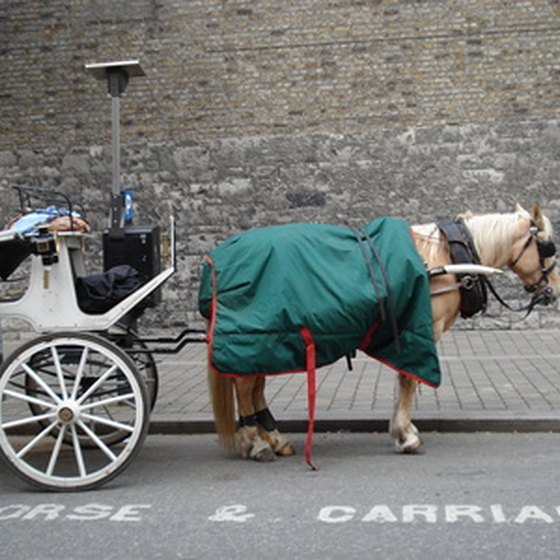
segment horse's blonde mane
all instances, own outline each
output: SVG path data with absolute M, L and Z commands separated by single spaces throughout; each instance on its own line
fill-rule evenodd
M 416 238 L 420 246 L 419 248 L 421 253 L 431 265 L 435 264 L 437 258 L 437 254 L 439 250 L 439 246 L 441 239 L 441 234 L 437 224 L 433 223 L 427 224 L 420 224 L 412 226 Z
M 498 266 L 504 266 L 503 257 L 510 254 L 512 245 L 519 235 L 519 220 L 526 220 L 529 224 L 532 218 L 529 212 L 518 205 L 516 212 L 500 214 L 499 213 L 475 215 L 470 212 L 460 215 L 471 232 L 475 246 L 482 263 Z M 551 240 L 553 234 L 551 222 L 543 215 L 544 237 Z

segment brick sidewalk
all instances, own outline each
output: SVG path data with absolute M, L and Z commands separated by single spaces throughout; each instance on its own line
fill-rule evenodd
M 421 429 L 465 431 L 482 430 L 560 430 L 560 330 L 530 330 L 460 331 L 447 332 L 439 346 L 443 379 L 440 388 L 436 390 L 421 385 L 415 401 L 414 418 Z M 345 359 L 318 370 L 317 414 L 317 430 L 351 429 L 384 430 L 391 414 L 395 393 L 395 375 L 393 371 L 360 353 L 353 363 L 353 371 L 348 371 Z M 158 362 L 160 377 L 160 391 L 151 419 L 152 431 L 160 432 L 171 431 L 186 432 L 211 430 L 211 411 L 208 400 L 206 380 L 206 344 L 189 344 L 179 354 L 166 357 Z M 301 374 L 271 376 L 267 382 L 267 396 L 272 410 L 287 429 L 297 430 L 304 429 L 307 416 L 306 376 Z

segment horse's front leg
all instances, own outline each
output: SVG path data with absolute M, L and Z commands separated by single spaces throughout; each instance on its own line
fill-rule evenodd
M 253 393 L 253 404 L 256 414 L 255 414 L 260 436 L 267 441 L 276 454 L 282 456 L 290 456 L 295 454 L 295 449 L 286 436 L 280 433 L 277 423 L 268 406 L 265 396 L 265 376 L 260 376 L 256 378 Z
M 415 453 L 420 449 L 422 442 L 417 429 L 411 421 L 411 409 L 413 400 L 417 385 L 415 380 L 405 375 L 399 374 L 398 379 L 399 388 L 398 395 L 390 425 L 390 435 L 395 439 L 395 450 L 400 453 Z
M 255 389 L 255 385 L 261 376 L 248 376 L 244 377 L 235 377 L 234 382 L 236 391 L 239 419 L 239 425 L 237 433 L 237 443 L 240 453 L 243 458 L 250 458 L 262 462 L 268 462 L 276 459 L 276 455 L 269 442 L 261 436 L 257 421 L 257 417 L 253 402 L 253 396 Z

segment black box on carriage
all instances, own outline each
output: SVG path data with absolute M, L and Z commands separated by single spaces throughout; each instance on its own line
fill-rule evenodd
M 111 236 L 109 231 L 105 231 L 103 235 L 103 268 L 105 272 L 115 266 L 124 264 L 133 267 L 150 279 L 156 276 L 161 270 L 161 255 L 160 232 L 159 226 L 152 226 L 130 225 L 123 228 L 124 235 L 117 237 Z M 158 288 L 148 296 L 144 303 L 149 306 L 154 306 L 162 301 L 161 288 Z

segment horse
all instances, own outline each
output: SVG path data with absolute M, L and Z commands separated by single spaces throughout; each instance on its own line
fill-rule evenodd
M 445 267 L 453 263 L 455 244 L 470 258 L 459 259 L 502 270 L 509 269 L 519 278 L 525 289 L 531 296 L 528 311 L 538 304 L 547 305 L 555 301 L 560 291 L 560 277 L 555 270 L 555 248 L 551 223 L 544 214 L 539 204 L 535 202 L 530 212 L 517 204 L 515 211 L 508 213 L 474 214 L 470 211 L 459 215 L 451 221 L 452 229 L 447 229 L 441 224 L 432 223 L 410 226 L 409 232 L 415 248 L 422 260 L 428 277 L 433 339 L 436 344 L 445 332 L 450 329 L 460 315 L 464 317 L 486 309 L 486 285 L 495 292 L 485 275 L 462 276 L 447 273 Z M 225 447 L 247 458 L 262 462 L 274 461 L 280 456 L 292 456 L 296 449 L 286 436 L 279 431 L 277 422 L 269 408 L 265 395 L 265 375 L 220 375 L 213 366 L 209 354 L 208 371 L 208 384 L 218 438 Z M 389 423 L 389 434 L 393 438 L 395 451 L 399 453 L 416 453 L 423 447 L 423 441 L 411 417 L 411 408 L 419 379 L 402 372 L 397 372 L 398 388 L 392 416 Z M 214 317 L 206 310 L 207 332 L 211 336 Z M 474 294 L 475 302 L 474 309 L 468 305 Z M 459 244 L 453 233 L 459 227 Z M 236 424 L 236 412 L 240 420 Z

